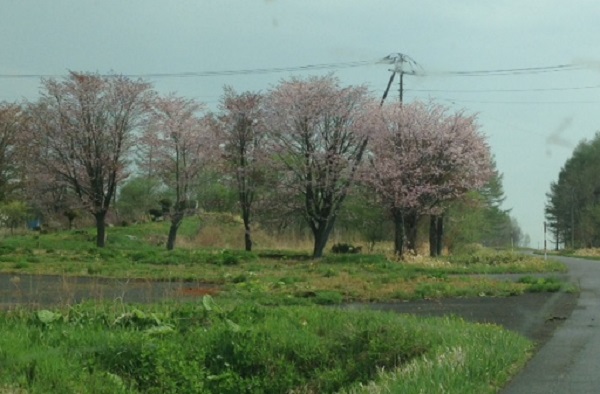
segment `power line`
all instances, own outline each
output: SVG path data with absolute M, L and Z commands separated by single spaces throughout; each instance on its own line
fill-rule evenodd
M 438 99 L 449 102 L 454 103 L 486 104 L 507 104 L 518 105 L 529 104 L 538 105 L 571 104 L 599 104 L 600 101 L 596 100 L 582 100 L 562 101 L 558 100 L 554 101 L 498 101 L 476 100 L 465 100 L 449 98 L 438 98 Z
M 143 78 L 174 78 L 207 77 L 269 74 L 273 73 L 292 72 L 354 68 L 374 65 L 384 63 L 389 63 L 389 59 L 382 59 L 344 62 L 313 64 L 298 66 L 229 70 L 199 71 L 162 73 L 144 73 L 122 74 L 128 77 Z M 553 72 L 574 71 L 584 69 L 584 66 L 569 64 L 559 64 L 546 66 L 522 68 L 514 68 L 481 70 L 447 71 L 428 72 L 422 69 L 417 70 L 403 71 L 406 74 L 421 76 L 468 76 L 472 77 L 524 75 Z M 5 74 L 0 74 L 1 79 L 54 78 L 65 76 L 56 74 Z M 105 74 L 109 76 L 113 74 Z
M 595 89 L 599 89 L 600 85 L 592 85 L 590 86 L 569 87 L 553 88 L 538 88 L 516 89 L 466 89 L 462 90 L 444 89 L 406 89 L 406 91 L 417 92 L 444 93 L 500 93 L 535 92 L 558 91 L 584 90 Z
M 553 72 L 574 71 L 583 69 L 583 66 L 572 64 L 560 64 L 558 65 L 543 66 L 537 67 L 519 68 L 499 69 L 483 70 L 461 71 L 450 71 L 433 73 L 429 73 L 425 75 L 441 75 L 464 76 L 476 77 L 481 76 L 507 76 L 529 74 L 535 74 Z
M 322 70 L 333 69 L 340 69 L 360 67 L 377 64 L 377 60 L 371 61 L 360 61 L 316 64 L 290 67 L 265 68 L 232 70 L 210 71 L 177 72 L 173 73 L 150 73 L 128 74 L 123 74 L 124 76 L 136 78 L 175 78 L 198 77 L 228 76 L 241 75 L 250 75 L 302 71 Z M 48 74 L 0 74 L 0 78 L 48 78 L 59 77 L 62 75 Z M 106 74 L 109 76 L 115 74 Z

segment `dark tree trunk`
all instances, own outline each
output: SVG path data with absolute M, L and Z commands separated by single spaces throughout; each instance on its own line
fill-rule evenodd
M 430 256 L 434 257 L 442 255 L 443 247 L 443 235 L 444 231 L 443 222 L 443 216 L 431 215 L 430 218 L 429 239 L 430 243 Z
M 328 223 L 324 221 L 320 222 L 316 225 L 311 226 L 312 231 L 314 239 L 313 258 L 321 258 L 326 245 L 333 226 L 332 222 Z
M 407 242 L 406 243 L 407 249 L 411 251 L 416 252 L 417 241 L 418 225 L 418 216 L 416 212 L 410 212 L 404 214 L 404 222 L 406 237 Z
M 444 217 L 443 215 L 438 217 L 437 230 L 436 232 L 437 236 L 437 255 L 440 256 L 442 255 L 444 246 Z
M 106 237 L 106 222 L 105 224 L 106 211 L 101 211 L 94 214 L 96 222 L 97 235 L 96 238 L 96 246 L 101 248 L 105 247 Z
M 246 224 L 244 225 L 245 229 L 245 233 L 244 237 L 245 245 L 245 250 L 250 252 L 251 250 L 252 252 L 252 246 L 253 244 L 251 236 L 251 230 L 249 225 Z
M 178 229 L 183 220 L 184 215 L 183 212 L 175 212 L 172 217 L 171 221 L 171 225 L 169 231 L 167 243 L 167 250 L 174 250 L 177 234 Z
M 252 239 L 251 234 L 250 220 L 249 209 L 243 209 L 243 220 L 245 232 L 244 236 L 245 248 L 246 251 L 252 251 L 252 247 L 253 243 Z
M 433 215 L 430 216 L 429 237 L 429 242 L 430 256 L 433 257 L 437 256 L 437 216 Z
M 404 236 L 404 224 L 403 215 L 400 210 L 393 210 L 393 216 L 395 232 L 394 237 L 394 251 L 397 256 L 401 257 L 403 256 Z

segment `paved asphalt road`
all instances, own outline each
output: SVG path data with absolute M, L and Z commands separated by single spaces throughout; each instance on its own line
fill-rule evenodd
M 569 272 L 571 279 L 580 286 L 581 293 L 576 307 L 572 314 L 555 332 L 552 338 L 541 348 L 524 369 L 501 393 L 506 394 L 542 394 L 556 393 L 565 394 L 572 393 L 577 394 L 600 393 L 600 261 L 593 261 L 571 258 L 559 258 L 569 266 Z

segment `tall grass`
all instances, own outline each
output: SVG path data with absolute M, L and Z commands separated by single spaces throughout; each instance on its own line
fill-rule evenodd
M 414 323 L 419 326 L 422 336 L 428 338 L 431 347 L 428 352 L 390 371 L 383 370 L 376 379 L 368 384 L 359 384 L 349 389 L 342 390 L 343 393 L 405 393 L 409 394 L 428 393 L 482 394 L 498 392 L 525 363 L 530 355 L 531 345 L 527 340 L 492 325 L 470 324 L 451 318 L 418 320 Z
M 267 308 L 245 302 L 237 302 L 220 306 L 206 297 L 202 303 L 177 305 L 169 304 L 140 307 L 125 306 L 119 303 L 80 305 L 65 309 L 36 311 L 16 310 L 0 315 L 0 391 L 20 389 L 30 393 L 97 393 L 273 393 L 292 392 L 299 393 L 362 392 L 446 392 L 492 392 L 492 388 L 500 387 L 526 358 L 531 345 L 527 340 L 494 326 L 468 324 L 458 319 L 421 319 L 389 313 L 369 311 L 345 311 L 312 307 Z

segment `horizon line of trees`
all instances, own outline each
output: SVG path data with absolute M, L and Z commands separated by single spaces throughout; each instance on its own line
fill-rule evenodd
M 210 112 L 203 104 L 171 94 L 159 96 L 146 81 L 116 76 L 72 72 L 64 80 L 43 79 L 40 99 L 32 102 L 0 104 L 0 201 L 20 200 L 39 213 L 65 215 L 71 223 L 77 211 L 87 211 L 95 220 L 97 230 L 96 245 L 103 248 L 106 238 L 106 215 L 121 197 L 158 196 L 166 202 L 161 209 L 171 221 L 166 248 L 175 248 L 177 231 L 186 214 L 193 212 L 206 189 L 235 196 L 235 205 L 243 221 L 245 250 L 253 249 L 252 231 L 255 222 L 282 222 L 287 218 L 302 218 L 314 238 L 313 257 L 321 257 L 338 218 L 342 213 L 365 225 L 375 216 L 392 219 L 395 250 L 398 255 L 417 248 L 418 228 L 425 219 L 429 220 L 430 255 L 440 255 L 446 230 L 455 242 L 461 239 L 458 223 L 469 223 L 474 234 L 461 240 L 486 241 L 474 228 L 487 226 L 488 238 L 493 238 L 499 222 L 510 227 L 511 240 L 519 227 L 500 206 L 503 196 L 501 177 L 497 171 L 489 147 L 475 117 L 463 111 L 453 112 L 434 101 L 380 105 L 364 86 L 342 86 L 334 75 L 285 79 L 266 93 L 242 92 L 226 87 L 217 113 Z M 347 200 L 370 208 L 349 212 L 345 207 Z M 156 208 L 157 200 L 145 204 Z M 460 207 L 472 207 L 467 214 Z M 475 218 L 473 212 L 486 212 Z

